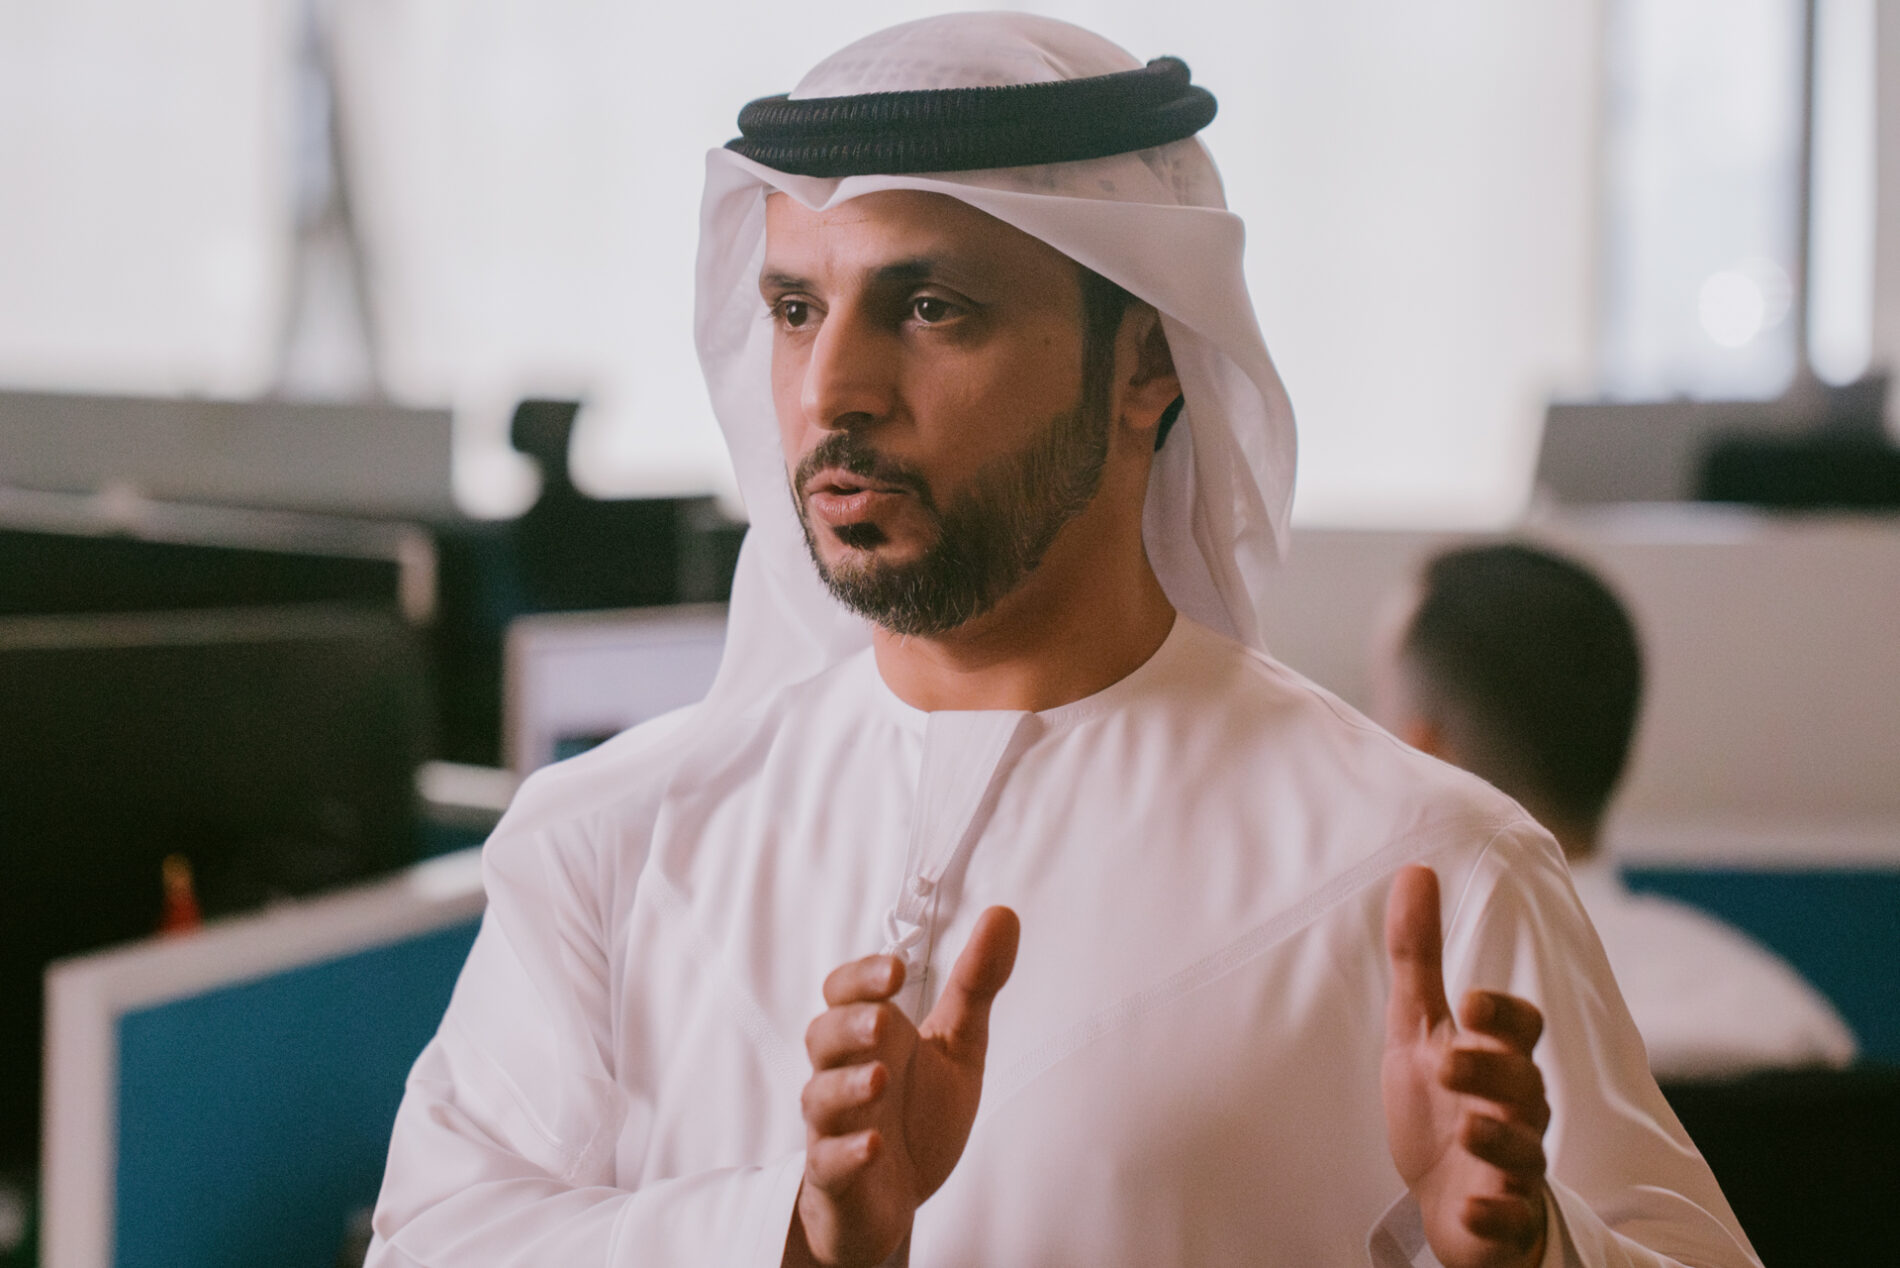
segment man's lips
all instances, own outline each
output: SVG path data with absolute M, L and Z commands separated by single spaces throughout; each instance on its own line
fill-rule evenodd
M 804 483 L 807 497 L 822 493 L 845 495 L 867 492 L 900 494 L 907 491 L 902 485 L 855 474 L 839 468 L 827 468 L 814 474 Z
M 863 521 L 882 512 L 908 493 L 902 486 L 872 479 L 837 469 L 828 469 L 819 472 L 806 481 L 804 488 L 805 497 L 814 517 L 821 522 L 834 527 Z

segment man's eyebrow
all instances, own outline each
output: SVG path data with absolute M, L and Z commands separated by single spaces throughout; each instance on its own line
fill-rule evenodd
M 758 285 L 762 293 L 792 292 L 809 290 L 813 286 L 809 279 L 774 270 L 768 269 L 761 273 Z
M 870 272 L 869 280 L 878 285 L 913 284 L 942 278 L 957 271 L 944 259 L 931 256 L 915 256 L 879 265 Z M 773 269 L 768 266 L 759 276 L 759 290 L 766 293 L 810 291 L 815 284 L 808 278 Z
M 873 280 L 882 283 L 912 283 L 930 280 L 942 274 L 942 263 L 931 257 L 918 256 L 879 266 L 872 273 Z

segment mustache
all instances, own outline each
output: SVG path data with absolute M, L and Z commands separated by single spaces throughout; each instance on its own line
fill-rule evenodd
M 928 483 L 922 475 L 904 464 L 882 454 L 851 431 L 831 432 L 799 462 L 791 479 L 795 500 L 802 504 L 802 493 L 812 478 L 822 470 L 837 469 L 873 482 L 903 488 L 916 496 L 923 507 L 934 512 L 936 505 Z

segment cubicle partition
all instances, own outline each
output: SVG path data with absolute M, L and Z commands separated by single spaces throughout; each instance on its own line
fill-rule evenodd
M 153 940 L 57 964 L 48 973 L 47 1066 L 41 1240 L 43 1268 L 334 1268 L 357 1220 L 373 1205 L 406 1072 L 437 1025 L 478 926 L 482 905 L 478 853 L 469 851 L 422 864 L 384 882 L 213 925 L 188 936 Z
M 94 394 L 0 391 L 0 486 L 88 494 L 113 488 L 160 501 L 214 504 L 433 523 L 457 517 L 452 480 L 453 423 L 447 409 L 419 409 L 392 404 L 113 396 Z

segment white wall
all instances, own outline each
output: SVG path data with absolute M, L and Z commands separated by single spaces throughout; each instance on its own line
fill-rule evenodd
M 295 33 L 289 4 L 251 0 L 176 0 L 159 6 L 112 0 L 24 0 L 0 5 L 0 386 L 244 396 L 269 387 L 279 340 L 274 317 L 287 289 L 290 233 L 289 68 Z

